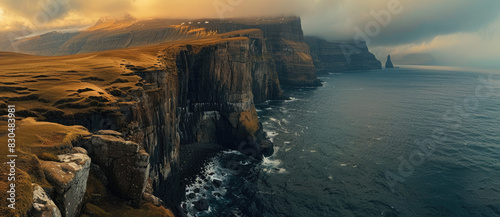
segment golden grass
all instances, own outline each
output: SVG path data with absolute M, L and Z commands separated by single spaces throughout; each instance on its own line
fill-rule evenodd
M 49 153 L 43 152 L 45 153 L 42 153 L 36 156 L 41 160 L 48 161 L 58 161 L 59 159 L 55 154 Z
M 176 73 L 176 55 L 190 44 L 193 53 L 199 52 L 205 47 L 218 44 L 248 40 L 244 35 L 254 33 L 261 30 L 242 30 L 237 32 L 208 36 L 201 39 L 188 39 L 154 45 L 74 55 L 49 57 L 28 55 L 8 52 L 0 52 L 0 97 L 0 104 L 14 104 L 18 113 L 36 117 L 17 121 L 16 139 L 18 159 L 18 168 L 19 177 L 23 180 L 18 182 L 18 190 L 23 196 L 19 198 L 19 207 L 15 213 L 10 213 L 2 207 L 0 211 L 0 216 L 23 216 L 31 205 L 32 194 L 31 183 L 36 183 L 44 187 L 50 187 L 41 168 L 39 159 L 54 160 L 56 155 L 69 152 L 72 147 L 72 143 L 82 136 L 90 134 L 85 128 L 77 126 L 66 126 L 54 123 L 42 122 L 47 113 L 51 112 L 60 116 L 82 113 L 94 112 L 96 107 L 113 111 L 118 111 L 117 102 L 127 102 L 128 93 L 121 96 L 114 96 L 108 92 L 112 89 L 127 87 L 131 92 L 142 88 L 135 85 L 143 79 L 139 76 L 134 74 L 136 69 L 148 71 L 166 70 L 170 72 Z M 115 209 L 100 214 L 114 216 L 174 216 L 168 209 L 148 205 L 135 209 L 123 205 L 120 209 Z M 258 130 L 258 121 L 255 109 L 242 113 L 239 118 L 247 131 L 253 134 Z M 89 194 L 106 191 L 92 176 L 89 180 Z M 7 141 L 7 121 L 0 121 L 0 141 Z M 99 97 L 105 102 L 91 104 L 92 100 Z M 0 187 L 4 193 L 7 183 L 2 179 Z M 7 149 L 1 148 L 0 156 L 7 156 Z M 118 79 L 129 81 L 121 83 L 111 83 Z
M 248 132 L 253 136 L 259 129 L 259 122 L 256 110 L 257 109 L 253 108 L 249 111 L 241 112 L 239 118 L 240 122 L 247 131 Z
M 249 40 L 245 35 L 257 33 L 261 34 L 260 30 L 250 29 L 221 34 L 196 30 L 201 37 L 190 38 L 154 45 L 64 56 L 37 56 L 6 52 L 0 52 L 0 96 L 4 96 L 4 102 L 15 104 L 17 109 L 23 117 L 31 116 L 43 121 L 45 117 L 56 115 L 60 116 L 92 113 L 97 110 L 118 111 L 117 103 L 130 101 L 130 93 L 142 89 L 142 87 L 135 85 L 141 82 L 142 78 L 134 73 L 138 71 L 167 71 L 176 73 L 176 57 L 180 50 L 190 45 L 191 51 L 195 54 L 201 51 L 205 47 L 227 42 Z M 118 80 L 126 82 L 113 83 Z M 125 92 L 121 91 L 122 88 L 127 88 Z
M 19 169 L 16 172 L 16 200 L 15 209 L 11 209 L 7 207 L 8 203 L 7 198 L 8 185 L 11 184 L 4 178 L 0 179 L 0 187 L 1 195 L 2 199 L 0 203 L 0 216 L 5 217 L 24 217 L 31 208 L 33 203 L 33 198 L 32 181 L 29 174 Z M 8 173 L 8 167 L 3 165 L 0 169 L 0 173 L 3 174 Z
M 0 209 L 0 216 L 26 216 L 26 212 L 31 209 L 32 203 L 32 183 L 36 183 L 43 187 L 52 187 L 46 179 L 42 169 L 39 157 L 45 160 L 58 160 L 55 154 L 66 153 L 72 148 L 72 142 L 83 135 L 90 134 L 87 130 L 79 126 L 66 126 L 52 123 L 42 122 L 37 122 L 32 118 L 28 118 L 21 121 L 16 122 L 16 150 L 15 154 L 17 155 L 16 162 L 16 208 L 15 212 L 4 209 L 6 200 L 2 200 L 2 206 Z M 7 141 L 7 121 L 0 121 L 0 141 Z M 4 191 L 9 183 L 4 179 L 0 179 L 0 188 Z M 0 149 L 0 155 L 5 156 L 9 154 L 7 148 Z M 5 174 L 7 167 L 0 167 L 1 174 Z M 4 157 L 2 157 L 2 162 L 5 162 Z
M 38 122 L 33 119 L 35 118 L 27 118 L 16 123 L 17 128 L 15 132 L 16 134 L 16 148 L 41 157 L 42 154 L 51 154 L 55 155 L 68 153 L 73 147 L 72 143 L 81 137 L 90 134 L 86 129 L 80 126 L 66 126 L 58 124 L 46 122 Z M 0 136 L 2 132 L 6 132 L 7 123 L 4 121 L 0 121 L 1 126 L 0 129 Z M 0 142 L 8 139 L 6 134 L 0 137 Z
M 308 54 L 307 54 L 304 52 L 297 52 L 297 54 L 299 57 L 300 58 L 304 61 L 312 61 L 312 57 Z

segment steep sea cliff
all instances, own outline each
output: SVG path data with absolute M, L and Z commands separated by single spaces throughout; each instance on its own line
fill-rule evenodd
M 51 159 L 41 157 L 48 154 L 60 157 L 81 146 L 86 149 L 84 155 L 89 155 L 95 168 L 89 174 L 90 162 L 82 168 L 86 177 L 99 177 L 97 183 L 89 183 L 91 189 L 102 185 L 108 187 L 113 194 L 137 204 L 145 202 L 144 195 L 154 195 L 175 211 L 183 195 L 183 178 L 180 174 L 179 154 L 181 146 L 191 143 L 217 143 L 232 149 L 238 149 L 243 144 L 245 148 L 254 150 L 254 157 L 258 158 L 264 152 L 271 152 L 271 143 L 266 140 L 253 103 L 282 97 L 282 92 L 274 66 L 267 53 L 261 30 L 245 30 L 200 40 L 179 42 L 147 47 L 61 57 L 42 57 L 2 53 L 4 71 L 2 85 L 2 105 L 15 104 L 18 116 L 34 118 L 42 123 L 51 122 L 68 125 L 81 125 L 86 129 L 70 139 L 70 145 L 66 144 L 65 149 L 44 148 L 39 152 L 33 152 L 39 164 Z M 92 196 L 83 201 L 82 194 L 62 192 L 51 195 L 55 198 L 80 198 L 70 206 L 77 208 L 63 216 L 76 216 L 82 209 L 84 201 L 96 203 L 106 196 Z M 33 70 L 28 73 L 16 63 L 16 58 L 23 58 Z M 43 176 L 36 179 L 48 180 L 48 186 L 54 186 L 59 181 Z M 85 192 L 87 178 L 77 186 Z M 59 210 L 66 210 L 67 205 L 59 204 Z M 32 150 L 29 143 L 22 150 Z M 39 185 L 47 182 L 31 180 Z
M 365 42 L 332 42 L 312 36 L 308 36 L 304 39 L 310 48 L 311 54 L 318 74 L 333 72 L 340 72 L 366 70 L 378 70 L 382 68 L 381 63 L 373 54 L 369 52 L 368 48 Z
M 300 17 L 270 19 L 247 19 L 192 21 L 172 20 L 154 20 L 140 21 L 130 18 L 123 20 L 102 20 L 93 27 L 78 33 L 52 33 L 19 41 L 15 46 L 25 53 L 47 55 L 74 54 L 65 56 L 35 56 L 0 51 L 0 64 L 2 68 L 0 87 L 1 122 L 6 123 L 7 105 L 15 105 L 21 134 L 24 139 L 19 148 L 23 151 L 22 161 L 31 163 L 21 165 L 18 169 L 28 177 L 19 187 L 24 189 L 26 200 L 19 200 L 20 208 L 14 214 L 0 209 L 0 214 L 7 216 L 18 214 L 77 216 L 82 213 L 122 216 L 121 212 L 157 212 L 159 216 L 171 216 L 170 211 L 163 209 L 162 204 L 178 215 L 182 214 L 181 201 L 185 196 L 186 174 L 195 172 L 190 165 L 198 165 L 204 159 L 186 159 L 199 156 L 193 148 L 209 152 L 225 149 L 233 149 L 257 159 L 273 152 L 272 143 L 267 139 L 257 115 L 255 104 L 267 101 L 285 99 L 280 85 L 305 86 L 321 85 L 316 77 L 316 67 L 326 71 L 336 71 L 377 68 L 377 60 L 366 50 L 350 64 L 332 62 L 330 57 L 338 58 L 337 45 L 328 45 L 326 50 L 318 52 L 319 44 L 311 47 L 312 57 L 302 31 Z M 0 186 L 4 189 L 7 183 L 2 182 Z
M 156 44 L 170 41 L 196 39 L 207 37 L 217 34 L 247 29 L 262 29 L 264 40 L 260 42 L 266 44 L 266 48 L 280 78 L 281 83 L 285 85 L 306 86 L 316 86 L 321 85 L 316 77 L 316 71 L 308 47 L 305 42 L 300 17 L 266 18 L 228 19 L 224 20 L 214 19 L 192 20 L 170 19 L 137 20 L 132 17 L 126 17 L 122 19 L 102 19 L 92 27 L 76 33 L 61 33 L 53 32 L 38 36 L 15 41 L 7 47 L 6 51 L 13 51 L 37 55 L 63 55 L 78 54 L 99 51 Z

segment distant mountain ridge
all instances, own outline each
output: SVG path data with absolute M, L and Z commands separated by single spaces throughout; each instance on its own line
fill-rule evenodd
M 247 29 L 261 29 L 265 40 L 258 43 L 265 43 L 270 55 L 273 59 L 281 81 L 285 85 L 308 86 L 317 86 L 321 84 L 316 77 L 316 70 L 302 31 L 301 21 L 299 17 L 259 18 L 237 18 L 221 20 L 217 19 L 198 19 L 194 20 L 172 19 L 151 19 L 139 20 L 127 15 L 120 18 L 102 18 L 93 26 L 83 31 L 72 33 L 60 33 L 54 32 L 35 37 L 19 40 L 5 50 L 35 55 L 42 55 L 53 56 L 77 54 L 157 44 L 167 42 L 191 39 L 200 39 L 222 33 Z

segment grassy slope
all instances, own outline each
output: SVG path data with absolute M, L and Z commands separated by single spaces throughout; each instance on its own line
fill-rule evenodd
M 12 104 L 16 106 L 18 116 L 31 117 L 17 122 L 16 139 L 18 154 L 18 209 L 14 212 L 5 208 L 3 199 L 0 209 L 0 216 L 22 216 L 31 208 L 32 198 L 31 182 L 36 183 L 48 188 L 52 187 L 46 180 L 40 165 L 40 158 L 47 160 L 54 159 L 55 155 L 68 152 L 72 147 L 72 142 L 89 133 L 86 129 L 80 126 L 65 126 L 53 123 L 35 121 L 43 121 L 45 115 L 49 112 L 57 112 L 61 115 L 68 115 L 86 112 L 95 112 L 105 110 L 118 110 L 117 103 L 128 101 L 127 95 L 117 96 L 110 94 L 110 90 L 121 89 L 130 91 L 143 88 L 135 85 L 142 79 L 133 72 L 139 68 L 146 71 L 161 70 L 175 70 L 175 56 L 180 49 L 187 44 L 193 46 L 195 52 L 200 51 L 203 47 L 234 40 L 248 40 L 240 36 L 259 30 L 243 30 L 236 32 L 218 35 L 196 40 L 184 40 L 156 45 L 75 55 L 50 57 L 29 55 L 0 51 L 0 115 L 7 115 L 6 106 Z M 152 207 L 148 205 L 136 210 L 120 204 L 115 206 L 108 206 L 108 211 L 103 211 L 105 216 L 121 216 L 125 213 L 147 216 L 152 213 L 159 216 L 172 216 L 169 210 Z M 7 123 L 4 118 L 0 123 L 0 141 L 7 141 Z M 89 191 L 103 191 L 99 183 L 89 183 Z M 0 191 L 6 192 L 8 183 L 3 177 L 0 181 Z M 7 149 L 1 148 L 2 163 L 6 161 Z M 164 62 L 158 59 L 158 54 L 166 55 Z M 7 173 L 7 167 L 0 167 L 1 173 Z

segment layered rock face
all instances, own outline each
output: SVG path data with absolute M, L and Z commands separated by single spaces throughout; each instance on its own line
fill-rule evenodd
M 239 30 L 254 29 L 262 29 L 264 40 L 259 43 L 265 43 L 265 49 L 269 53 L 282 85 L 311 86 L 321 85 L 316 76 L 313 60 L 310 55 L 309 48 L 305 42 L 301 25 L 300 17 L 269 18 L 265 19 L 259 18 L 220 20 L 213 19 L 205 20 L 193 20 L 189 21 L 183 20 L 165 19 L 137 20 L 129 16 L 120 19 L 102 19 L 92 27 L 76 33 L 58 33 L 54 32 L 35 37 L 18 40 L 4 50 L 39 55 L 64 55 L 77 54 L 123 48 L 149 45 L 178 40 L 197 39 L 209 37 L 219 33 L 225 33 Z
M 53 201 L 47 194 L 44 189 L 40 186 L 36 184 L 33 184 L 33 207 L 31 213 L 32 217 L 60 217 L 62 216 L 59 209 Z
M 261 130 L 254 104 L 254 89 L 256 94 L 261 94 L 256 99 L 261 100 L 281 94 L 278 81 L 276 75 L 265 73 L 272 68 L 263 56 L 263 37 L 258 37 L 259 31 L 256 31 L 257 37 L 241 38 L 203 47 L 188 45 L 183 49 L 177 59 L 177 65 L 180 75 L 179 110 L 182 118 L 179 124 L 181 135 L 181 143 L 186 144 L 197 142 L 202 143 L 212 143 L 224 144 L 236 149 L 241 142 L 250 143 L 255 140 L 256 133 Z
M 194 20 L 192 26 L 199 28 L 204 28 L 218 32 L 229 32 L 244 29 L 259 29 L 263 31 L 266 45 L 276 65 L 276 69 L 278 73 L 281 84 L 285 85 L 302 86 L 317 86 L 321 85 L 316 76 L 316 70 L 308 46 L 305 42 L 300 17 L 286 17 L 282 18 L 266 18 L 230 19 L 222 21 L 218 20 Z
M 125 199 L 136 200 L 142 199 L 141 198 L 146 186 L 146 182 L 149 176 L 149 171 L 150 167 L 149 160 L 150 156 L 137 143 L 129 141 L 125 141 L 122 137 L 121 133 L 109 130 L 102 130 L 97 132 L 89 138 L 87 140 L 84 145 L 89 152 L 89 154 L 97 165 L 103 170 L 107 178 L 109 184 L 108 185 L 117 195 Z
M 133 200 L 145 197 L 157 202 L 150 194 L 157 196 L 170 207 L 176 209 L 184 195 L 183 178 L 179 173 L 179 146 L 195 142 L 204 143 L 219 143 L 234 149 L 252 147 L 256 157 L 270 148 L 258 119 L 254 103 L 281 98 L 282 92 L 274 64 L 267 50 L 262 30 L 246 30 L 220 35 L 200 40 L 188 40 L 154 46 L 61 57 L 41 57 L 0 53 L 4 72 L 17 74 L 19 76 L 5 76 L 0 85 L 3 96 L 0 100 L 0 106 L 15 102 L 20 117 L 30 116 L 40 120 L 72 125 L 78 124 L 95 133 L 84 138 L 79 144 L 86 148 L 93 161 L 104 172 L 109 189 L 122 199 Z M 73 210 L 66 207 L 67 201 L 54 199 L 62 214 L 69 217 L 78 212 L 81 206 L 74 206 Z M 65 195 L 65 181 L 48 178 L 57 186 L 61 186 L 59 192 Z M 46 169 L 58 168 L 61 163 L 48 161 Z M 17 61 L 21 57 L 28 63 L 20 69 Z M 80 200 L 84 195 L 75 195 L 71 200 Z M 27 73 L 24 67 L 34 69 Z M 49 175 L 59 171 L 54 171 L 45 173 Z M 84 169 L 88 171 L 87 162 Z
M 48 181 L 55 187 L 55 201 L 61 212 L 63 217 L 74 217 L 79 214 L 83 205 L 83 200 L 86 189 L 87 181 L 89 175 L 91 158 L 84 154 L 66 154 L 64 155 L 58 155 L 59 162 L 45 161 L 42 162 L 42 166 Z M 54 214 L 58 214 L 56 210 Z
M 314 63 L 319 74 L 320 73 L 341 72 L 363 70 L 377 70 L 381 69 L 381 63 L 368 49 L 365 42 L 360 43 L 350 42 L 330 42 L 316 37 L 306 36 L 306 41 L 310 48 L 311 54 L 314 60 Z

